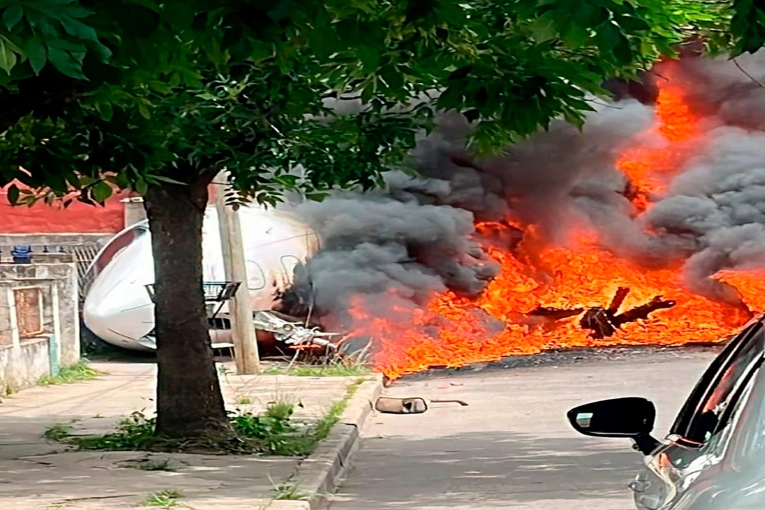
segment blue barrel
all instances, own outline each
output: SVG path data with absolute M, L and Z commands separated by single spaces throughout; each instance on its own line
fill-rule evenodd
M 32 250 L 31 246 L 13 246 L 11 252 L 14 264 L 32 264 Z

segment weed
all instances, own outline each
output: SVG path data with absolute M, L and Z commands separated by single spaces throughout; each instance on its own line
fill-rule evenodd
M 273 500 L 290 500 L 295 501 L 308 499 L 309 494 L 302 492 L 296 484 L 283 484 L 279 485 L 275 485 L 273 491 L 274 493 Z
M 268 403 L 264 416 L 277 420 L 288 421 L 293 416 L 295 409 L 295 405 L 291 403 L 282 401 L 275 402 Z
M 60 424 L 55 424 L 50 426 L 44 431 L 43 436 L 44 438 L 52 441 L 61 442 L 65 442 L 71 436 L 73 429 L 72 425 Z
M 141 505 L 146 506 L 164 508 L 171 508 L 179 505 L 179 499 L 183 497 L 183 494 L 177 490 L 169 489 L 171 490 L 161 490 L 150 495 Z
M 324 364 L 308 365 L 297 365 L 293 367 L 271 366 L 265 369 L 262 373 L 265 375 L 287 375 L 309 377 L 342 377 L 363 376 L 368 375 L 372 372 L 370 366 L 354 360 L 346 359 L 336 359 Z
M 365 382 L 365 378 L 359 378 L 346 388 L 346 393 L 343 399 L 332 404 L 327 412 L 315 425 L 315 433 L 317 442 L 326 439 L 329 435 L 332 429 L 340 420 L 347 407 L 350 400 L 358 390 L 361 385 Z
M 86 359 L 82 359 L 75 364 L 63 367 L 57 375 L 48 375 L 41 377 L 38 381 L 38 385 L 45 386 L 74 383 L 91 380 L 103 374 L 103 373 L 91 367 Z
M 253 403 L 252 399 L 248 396 L 244 395 L 240 396 L 236 399 L 236 403 L 240 405 L 249 405 Z
M 232 417 L 232 424 L 237 435 L 254 445 L 261 451 L 275 455 L 301 455 L 305 450 L 306 444 L 310 443 L 310 431 L 300 427 L 293 421 L 294 405 L 282 402 L 269 405 L 265 413 L 258 415 L 250 413 L 237 414 Z
M 171 459 L 143 459 L 143 460 L 132 462 L 127 466 L 144 471 L 160 471 L 173 472 L 177 470 L 172 464 Z
M 134 412 L 128 418 L 121 420 L 115 432 L 97 436 L 69 437 L 67 442 L 74 444 L 82 450 L 141 451 L 148 450 L 161 440 L 154 435 L 156 418 L 147 418 L 142 412 Z

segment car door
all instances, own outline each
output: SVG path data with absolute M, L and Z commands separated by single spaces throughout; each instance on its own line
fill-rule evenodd
M 641 510 L 662 510 L 670 507 L 703 471 L 718 463 L 722 457 L 730 438 L 731 423 L 736 414 L 736 404 L 744 394 L 748 383 L 758 367 L 765 348 L 765 328 L 760 320 L 751 324 L 732 340 L 704 373 L 681 410 L 664 444 L 646 459 L 645 468 L 630 486 L 634 492 L 636 506 Z

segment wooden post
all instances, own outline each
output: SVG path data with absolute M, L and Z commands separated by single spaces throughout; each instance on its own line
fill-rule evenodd
M 259 373 L 260 367 L 257 340 L 252 320 L 252 307 L 246 271 L 246 265 L 240 223 L 238 213 L 231 207 L 226 205 L 226 199 L 225 194 L 227 190 L 228 174 L 222 171 L 215 179 L 215 201 L 218 219 L 226 280 L 234 282 L 242 282 L 234 297 L 228 303 L 236 361 L 237 375 L 249 375 Z

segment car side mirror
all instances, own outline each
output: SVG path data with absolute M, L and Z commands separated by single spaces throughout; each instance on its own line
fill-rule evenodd
M 567 415 L 572 427 L 582 434 L 597 437 L 615 437 L 634 438 L 650 434 L 655 426 L 656 410 L 654 404 L 647 399 L 635 397 L 627 397 L 600 401 L 586 404 L 570 410 Z
M 420 414 L 426 412 L 428 409 L 428 405 L 426 400 L 422 398 L 406 398 L 384 397 L 379 397 L 375 404 L 375 408 L 378 412 L 392 414 Z

